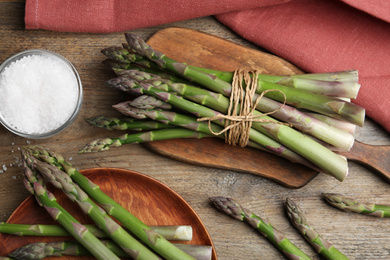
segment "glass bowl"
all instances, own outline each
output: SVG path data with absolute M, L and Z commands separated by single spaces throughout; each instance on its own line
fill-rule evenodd
M 82 106 L 83 94 L 82 84 L 78 73 L 73 65 L 64 57 L 54 52 L 42 49 L 31 49 L 16 54 L 10 57 L 0 65 L 0 108 L 0 123 L 11 132 L 19 136 L 31 139 L 41 139 L 50 137 L 59 133 L 71 125 L 78 115 Z M 69 97 L 71 98 L 70 102 L 71 106 L 65 106 L 64 100 Z M 22 70 L 18 73 L 15 68 L 16 66 Z M 56 87 L 58 91 L 51 93 Z M 52 95 L 52 99 L 47 97 L 47 95 Z M 28 102 L 34 102 L 30 107 Z M 38 120 L 32 119 L 39 116 Z M 13 84 L 18 87 L 10 87 Z M 14 99 L 18 102 L 10 102 Z M 56 111 L 62 111 L 54 115 Z M 24 78 L 22 83 L 20 78 Z M 13 94 L 14 89 L 18 89 Z M 41 60 L 39 64 L 37 60 Z M 61 73 L 53 73 L 57 71 Z M 42 99 L 37 102 L 40 97 Z

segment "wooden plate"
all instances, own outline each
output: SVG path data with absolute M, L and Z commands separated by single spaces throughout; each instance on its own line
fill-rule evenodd
M 114 168 L 93 168 L 80 171 L 100 187 L 105 192 L 142 221 L 148 225 L 191 225 L 193 229 L 193 239 L 188 242 L 180 242 L 190 244 L 209 245 L 214 247 L 210 236 L 205 226 L 197 214 L 185 200 L 173 190 L 159 181 L 146 175 L 132 171 Z M 55 221 L 38 205 L 33 196 L 30 196 L 15 210 L 6 223 L 33 224 L 55 224 Z M 20 247 L 26 244 L 35 242 L 64 240 L 64 237 L 36 237 L 26 236 L 22 237 L 4 234 L 0 234 L 0 255 L 5 256 Z M 51 188 L 50 190 L 55 194 L 59 203 L 82 223 L 91 223 L 89 219 L 58 189 Z M 93 257 L 75 257 L 68 256 L 60 259 L 93 259 Z M 213 249 L 213 259 L 218 259 L 214 248 Z M 46 259 L 59 259 L 54 257 Z

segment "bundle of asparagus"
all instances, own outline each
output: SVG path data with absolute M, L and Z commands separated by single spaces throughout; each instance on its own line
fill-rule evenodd
M 28 225 L 0 223 L 0 233 L 5 233 L 17 235 L 54 236 L 72 236 L 77 241 L 64 241 L 53 243 L 33 243 L 18 249 L 9 256 L 15 259 L 41 259 L 47 256 L 74 255 L 80 255 L 91 254 L 98 259 L 108 259 L 113 260 L 125 256 L 134 259 L 188 259 L 211 260 L 212 256 L 212 246 L 174 244 L 167 240 L 189 240 L 192 236 L 192 226 L 165 226 L 149 227 L 108 196 L 97 186 L 80 173 L 59 154 L 40 146 L 28 146 L 21 149 L 26 188 L 34 195 L 39 203 L 62 226 L 48 225 Z M 51 183 L 54 187 L 62 190 L 69 199 L 77 204 L 83 213 L 87 214 L 96 226 L 80 224 L 73 216 L 60 206 L 53 194 L 46 187 L 45 183 Z
M 243 144 L 278 155 L 291 161 L 302 164 L 321 172 L 329 174 L 341 181 L 348 175 L 348 164 L 346 159 L 334 151 L 347 151 L 353 146 L 355 126 L 362 126 L 364 122 L 365 109 L 350 102 L 351 98 L 356 98 L 359 88 L 357 71 L 283 76 L 262 75 L 257 73 L 249 74 L 249 79 L 254 85 L 249 101 L 243 98 L 250 90 L 241 91 L 239 101 L 232 104 L 232 95 L 237 77 L 232 72 L 220 71 L 197 67 L 178 62 L 155 50 L 142 39 L 132 34 L 125 34 L 127 43 L 120 47 L 110 47 L 101 51 L 109 58 L 103 62 L 115 71 L 118 77 L 112 79 L 107 82 L 108 86 L 136 96 L 133 100 L 114 105 L 115 109 L 127 116 L 122 119 L 99 116 L 85 120 L 92 125 L 109 129 L 142 131 L 138 133 L 128 133 L 116 138 L 106 138 L 95 140 L 85 146 L 79 153 L 102 151 L 125 144 L 175 138 L 199 138 L 215 136 L 226 139 L 229 120 L 235 120 L 233 125 L 249 124 L 248 139 Z M 248 102 L 253 106 L 249 114 L 226 118 L 233 112 Z M 229 131 L 239 131 L 243 137 L 245 132 L 236 127 Z

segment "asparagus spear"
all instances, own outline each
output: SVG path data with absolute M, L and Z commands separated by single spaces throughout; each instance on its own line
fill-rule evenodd
M 256 92 L 260 95 L 264 90 L 277 89 L 284 93 L 284 95 L 278 92 L 269 92 L 264 95 L 283 103 L 285 98 L 287 103 L 297 107 L 310 110 L 352 122 L 357 125 L 363 126 L 365 112 L 364 108 L 348 102 L 343 101 L 339 99 L 317 94 L 310 92 L 265 81 L 259 79 L 258 86 Z M 126 33 L 125 36 L 128 43 L 133 50 L 139 54 L 153 61 L 161 67 L 191 80 L 213 91 L 229 96 L 232 88 L 230 83 L 222 80 L 215 76 L 193 68 L 183 63 L 179 63 L 171 59 L 160 52 L 155 50 L 142 39 L 135 35 Z
M 198 138 L 211 137 L 211 135 L 206 134 L 186 129 L 178 128 L 169 128 L 167 129 L 153 130 L 145 132 L 136 133 L 130 134 L 125 134 L 118 137 L 108 138 L 110 137 L 97 139 L 90 142 L 80 149 L 78 153 L 80 154 L 85 153 L 105 151 L 113 147 L 118 147 L 125 144 L 135 144 L 153 141 L 173 139 L 180 138 Z
M 291 199 L 287 198 L 286 201 L 287 216 L 300 233 L 311 245 L 317 252 L 327 259 L 338 260 L 346 260 L 349 259 L 330 243 L 326 240 L 318 233 L 314 229 L 313 227 L 309 225 L 302 211 Z
M 384 218 L 390 217 L 390 205 L 386 205 L 371 203 L 363 203 L 353 198 L 347 197 L 340 194 L 332 193 L 322 193 L 323 196 L 326 202 L 335 207 L 342 210 L 347 211 L 368 215 L 377 217 Z
M 326 173 L 333 176 L 337 179 L 341 181 L 345 178 L 348 173 L 348 164 L 346 159 L 336 154 L 327 148 L 284 125 L 278 124 L 253 122 L 249 133 L 251 140 L 267 148 L 273 148 L 274 151 L 278 150 L 281 151 L 280 156 L 286 156 L 287 152 L 290 154 L 297 154 L 306 159 L 320 168 Z M 187 111 L 201 117 L 212 117 L 216 115 L 215 111 L 208 108 L 184 99 L 166 91 L 175 88 L 179 93 L 179 90 L 190 86 L 182 84 L 169 84 L 171 85 L 161 84 L 157 88 L 150 84 L 144 83 L 139 84 L 122 77 L 113 79 L 108 81 L 109 86 L 120 89 L 136 91 L 143 94 L 148 94 L 156 97 L 176 107 Z M 205 90 L 194 87 L 190 89 L 194 91 L 186 96 L 192 96 L 196 98 L 198 93 L 201 93 L 198 102 L 203 104 L 207 102 L 213 106 L 213 109 L 218 109 L 223 113 L 227 112 L 228 106 L 224 100 L 226 98 L 221 95 L 214 97 Z M 255 128 L 263 133 L 261 136 L 252 128 Z M 276 120 L 264 116 L 265 119 L 276 121 Z M 220 120 L 215 123 L 224 124 Z M 255 141 L 253 134 L 257 134 Z M 270 135 L 277 140 L 271 139 Z
M 144 120 L 136 120 L 128 118 L 121 118 L 101 116 L 96 116 L 85 119 L 86 122 L 95 127 L 104 128 L 108 130 L 132 130 L 137 131 L 152 130 L 161 129 L 172 128 L 173 126 L 158 122 L 149 120 L 148 121 Z
M 71 236 L 66 229 L 59 225 L 33 224 L 32 225 L 26 224 L 17 224 L 0 222 L 0 233 L 21 236 Z M 189 225 L 166 225 L 162 226 L 150 226 L 152 230 L 158 233 L 168 240 L 184 241 L 188 241 L 192 240 L 192 227 Z M 107 234 L 100 229 L 96 226 L 91 224 L 83 224 L 87 229 L 98 238 L 108 238 Z
M 215 207 L 222 212 L 228 215 L 237 220 L 245 222 L 252 226 L 256 230 L 262 234 L 270 242 L 282 253 L 289 259 L 311 259 L 303 252 L 286 238 L 284 234 L 283 234 L 271 225 L 265 222 L 258 216 L 249 210 L 244 208 L 237 202 L 231 198 L 221 197 L 211 197 L 210 200 Z
M 57 256 L 89 256 L 90 254 L 88 250 L 79 243 L 75 241 L 57 241 L 55 242 L 40 242 L 28 244 L 16 250 L 9 255 L 15 259 L 34 260 L 42 259 L 46 257 Z M 177 247 L 191 255 L 198 260 L 211 260 L 212 256 L 212 247 L 210 246 L 197 245 L 185 244 L 175 244 Z M 108 248 L 117 256 L 122 258 L 126 258 L 127 254 L 118 246 L 110 240 L 102 240 L 101 242 Z
M 45 208 L 48 213 L 57 221 L 79 242 L 93 255 L 98 259 L 105 260 L 114 260 L 119 258 L 114 254 L 98 239 L 56 202 L 56 199 L 53 194 L 48 191 L 40 179 L 38 179 L 36 174 L 24 161 L 23 166 L 24 176 L 25 174 L 24 182 L 26 189 L 35 196 L 40 205 Z
M 30 154 L 29 149 L 22 148 L 21 153 L 24 161 L 32 168 L 36 168 L 44 178 L 58 188 L 63 190 L 63 191 L 72 201 L 77 203 L 82 211 L 90 217 L 101 230 L 102 230 L 116 243 L 130 256 L 134 259 L 143 259 L 147 260 L 160 259 L 160 258 L 128 233 L 115 221 L 108 216 L 103 209 L 90 199 L 86 193 L 76 184 L 72 180 L 68 175 L 56 167 L 46 162 L 43 162 L 36 159 Z
M 57 167 L 68 174 L 72 179 L 76 183 L 94 200 L 98 203 L 103 206 L 107 213 L 119 221 L 130 231 L 143 242 L 163 257 L 167 259 L 180 260 L 195 259 L 178 248 L 141 221 L 102 191 L 99 187 L 84 176 L 59 154 L 40 146 L 29 146 L 29 150 L 33 156 L 39 160 L 44 161 L 52 165 Z

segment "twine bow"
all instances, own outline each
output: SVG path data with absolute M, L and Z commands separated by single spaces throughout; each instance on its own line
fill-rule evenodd
M 220 114 L 212 117 L 207 117 L 199 118 L 198 121 L 208 121 L 209 129 L 213 135 L 218 135 L 225 134 L 225 142 L 230 145 L 236 146 L 237 144 L 241 147 L 246 146 L 249 140 L 250 130 L 253 122 L 274 123 L 286 125 L 287 124 L 278 121 L 265 119 L 261 117 L 275 113 L 281 109 L 286 103 L 286 96 L 282 91 L 274 89 L 266 90 L 259 95 L 253 103 L 253 99 L 257 88 L 258 80 L 258 71 L 254 70 L 249 70 L 239 69 L 234 71 L 230 101 L 227 114 L 225 115 Z M 284 97 L 284 102 L 279 108 L 271 112 L 254 115 L 253 114 L 258 104 L 265 94 L 271 91 L 279 91 Z M 225 120 L 224 129 L 219 132 L 216 132 L 211 129 L 211 122 L 217 120 Z

